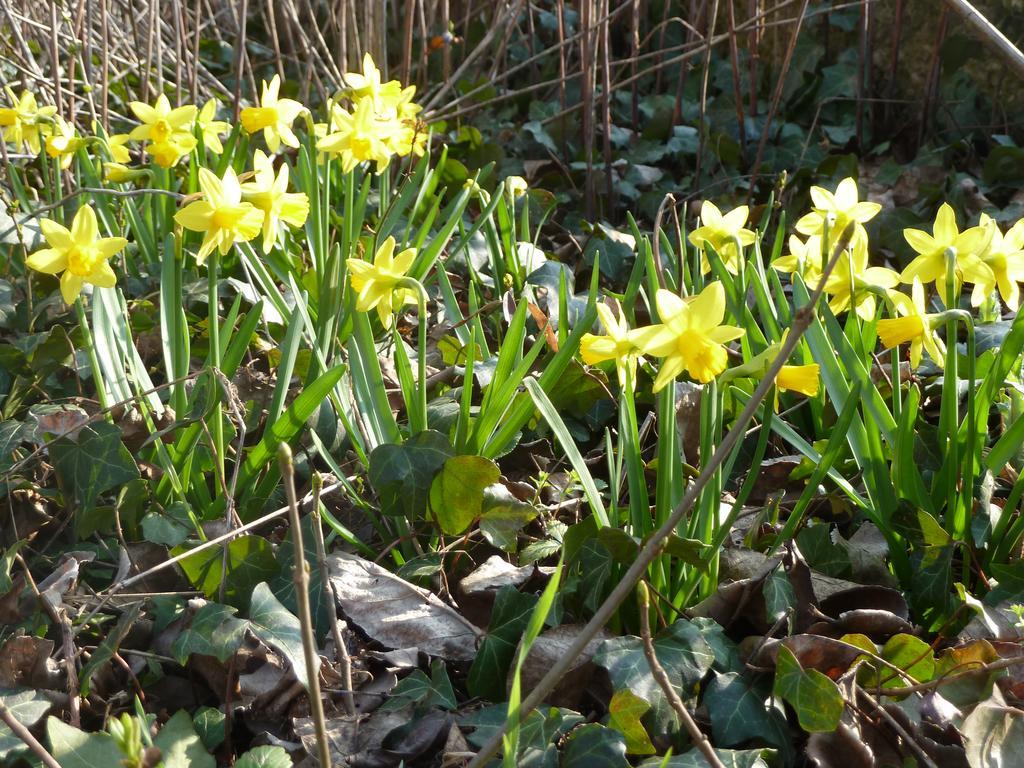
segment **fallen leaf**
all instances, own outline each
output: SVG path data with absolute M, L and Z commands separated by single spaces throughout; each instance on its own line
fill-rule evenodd
M 432 593 L 399 578 L 381 566 L 353 555 L 335 553 L 328 557 L 330 579 L 342 608 L 349 619 L 375 641 L 388 648 L 396 649 L 416 647 L 428 654 L 455 661 L 468 661 L 474 658 L 481 633 L 477 628 Z

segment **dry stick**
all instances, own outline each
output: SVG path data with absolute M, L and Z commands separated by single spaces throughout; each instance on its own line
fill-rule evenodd
M 600 14 L 603 19 L 599 28 L 602 75 L 602 89 L 603 157 L 605 166 L 606 198 L 604 208 L 605 215 L 610 215 L 615 208 L 614 196 L 611 138 L 611 125 L 610 102 L 611 80 L 609 47 L 610 43 L 608 12 L 609 12 L 609 0 L 604 0 L 600 7 Z
M 639 603 L 640 631 L 644 650 L 644 655 L 651 670 L 652 675 L 665 694 L 670 704 L 682 722 L 695 746 L 703 755 L 712 768 L 726 768 L 715 752 L 710 742 L 689 713 L 672 685 L 668 675 L 657 658 L 650 626 L 648 586 L 641 580 L 637 585 L 637 592 Z
M 633 563 L 581 632 L 522 702 L 518 715 L 519 722 L 536 708 L 561 679 L 594 636 L 600 631 L 625 599 L 630 595 L 652 561 L 662 553 L 665 542 L 692 508 L 696 500 L 732 451 L 733 447 L 745 434 L 747 426 L 774 385 L 775 378 L 792 353 L 814 316 L 814 311 L 826 281 L 852 238 L 855 226 L 851 223 L 843 232 L 819 283 L 806 304 L 794 312 L 791 329 L 778 354 L 732 427 L 672 513 L 641 549 Z M 469 764 L 468 768 L 481 768 L 500 747 L 508 721 L 501 725 Z
M 48 768 L 61 768 L 59 763 L 32 734 L 21 722 L 16 719 L 6 706 L 0 703 L 0 718 L 15 735 L 28 746 L 32 753 Z
M 915 756 L 925 768 L 939 768 L 936 764 L 903 726 L 868 693 L 862 687 L 854 683 L 854 697 L 863 696 L 872 707 L 905 742 Z
M 337 614 L 337 596 L 329 577 L 329 571 L 326 560 L 326 551 L 320 513 L 320 496 L 323 483 L 321 475 L 314 471 L 312 479 L 313 500 L 310 514 L 312 519 L 316 551 L 317 565 L 321 580 L 321 590 L 327 602 L 332 636 L 335 643 L 337 659 L 342 669 L 342 681 L 344 688 L 342 700 L 348 715 L 353 718 L 356 714 L 353 694 L 351 658 L 341 631 Z
M 1024 54 L 995 26 L 983 15 L 966 0 L 946 0 L 946 5 L 952 10 L 972 29 L 982 37 L 983 41 L 997 53 L 1002 56 L 1019 77 L 1024 77 Z
M 316 735 L 320 766 L 326 768 L 331 766 L 325 719 L 317 669 L 318 657 L 309 601 L 309 573 L 304 551 L 298 500 L 295 488 L 292 452 L 286 442 L 278 445 L 278 460 L 287 496 L 294 551 L 294 582 L 306 669 L 308 692 Z
M 786 76 L 788 72 L 806 11 L 810 0 L 802 0 L 800 11 L 797 17 L 777 80 L 769 110 L 762 128 L 754 164 L 752 169 L 748 197 L 748 201 L 752 199 L 770 130 L 771 124 L 780 102 Z
M 737 124 L 740 142 L 740 151 L 741 161 L 745 161 L 746 151 L 746 142 L 745 119 L 742 89 L 740 78 L 740 71 L 738 57 L 738 38 L 736 30 L 734 3 L 730 0 L 728 4 L 728 19 L 729 49 L 731 64 L 735 105 L 737 116 Z
M 706 51 L 702 76 L 699 106 L 698 139 L 698 150 L 695 163 L 694 179 L 696 185 L 700 186 L 702 170 L 702 162 L 706 137 L 706 122 L 707 92 L 709 81 L 711 58 L 715 35 L 715 27 L 718 11 L 718 0 L 713 0 L 705 34 L 706 46 Z M 729 39 L 733 39 L 734 35 L 730 32 Z
M 236 40 L 237 52 L 235 67 L 236 82 L 233 97 L 233 119 L 236 124 L 239 120 L 243 72 L 243 65 L 245 54 L 248 8 L 248 0 L 240 0 L 240 9 L 238 21 L 238 36 Z

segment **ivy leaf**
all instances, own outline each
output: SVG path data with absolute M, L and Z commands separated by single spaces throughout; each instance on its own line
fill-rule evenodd
M 454 452 L 450 442 L 446 436 L 433 430 L 423 430 L 401 444 L 384 444 L 377 447 L 370 453 L 368 474 L 371 484 L 381 498 L 381 510 L 386 514 L 416 519 L 421 517 L 426 508 L 430 489 L 434 478 Z
M 822 673 L 814 669 L 804 670 L 795 656 L 786 646 L 780 644 L 777 659 L 774 689 L 775 693 L 791 704 L 797 714 L 800 725 L 807 732 L 831 732 L 838 726 L 844 707 L 842 695 L 836 683 Z
M 496 595 L 487 633 L 470 669 L 467 684 L 471 695 L 497 702 L 506 698 L 506 679 L 520 638 L 525 630 L 537 601 L 536 595 L 522 593 L 508 585 L 501 588 Z
M 790 741 L 783 716 L 779 711 L 766 705 L 766 696 L 758 692 L 750 682 L 737 672 L 725 674 L 715 674 L 707 687 L 702 700 L 710 718 L 714 742 L 723 746 L 736 746 L 749 741 L 762 742 L 786 752 L 790 751 Z
M 164 768 L 216 768 L 216 761 L 206 750 L 193 725 L 192 720 L 186 711 L 180 709 L 160 730 L 154 739 L 154 745 L 161 750 Z
M 441 471 L 434 477 L 430 489 L 430 506 L 437 521 L 443 532 L 450 535 L 462 534 L 481 513 L 485 488 L 498 481 L 500 472 L 496 464 L 488 458 L 466 455 L 452 457 L 445 462 Z
M 244 609 L 255 586 L 262 581 L 268 581 L 279 571 L 280 564 L 269 541 L 259 536 L 247 535 L 232 540 L 228 545 L 227 574 L 223 569 L 223 550 L 219 547 L 208 549 L 180 561 L 180 565 L 192 584 L 202 591 L 210 599 L 218 595 L 222 581 L 225 582 L 225 601 Z M 170 551 L 174 555 L 187 553 L 189 545 L 181 545 Z
M 31 727 L 44 716 L 53 704 L 38 691 L 30 689 L 0 691 L 0 703 L 16 721 L 27 727 Z M 5 723 L 0 722 L 0 762 L 12 753 L 19 752 L 27 748 L 25 743 L 11 731 Z
M 604 641 L 593 659 L 596 664 L 606 669 L 615 690 L 627 689 L 650 704 L 652 708 L 650 726 L 664 734 L 675 727 L 675 716 L 661 688 L 652 675 L 639 637 L 625 636 Z M 714 652 L 703 637 L 700 629 L 686 620 L 679 620 L 659 634 L 654 641 L 656 655 L 680 697 L 686 700 L 714 662 Z
M 310 675 L 319 673 L 319 657 L 314 655 L 314 669 L 307 670 L 303 649 L 300 621 L 286 609 L 273 594 L 266 581 L 257 585 L 253 593 L 249 611 L 250 629 L 257 638 L 281 654 L 291 665 L 297 679 L 308 691 Z
M 624 736 L 619 732 L 601 725 L 592 723 L 574 730 L 568 740 L 561 763 L 562 768 L 628 768 L 629 764 L 626 758 L 626 742 Z
M 537 516 L 537 511 L 532 505 L 515 498 L 505 486 L 496 484 L 487 488 L 484 494 L 482 514 L 479 525 L 480 530 L 489 543 L 505 551 L 514 551 L 517 545 L 519 531 L 529 522 Z
M 210 751 L 214 750 L 223 743 L 226 733 L 226 715 L 221 710 L 207 706 L 198 708 L 193 718 L 193 723 L 200 738 L 206 749 Z
M 235 764 L 235 768 L 291 768 L 293 762 L 285 749 L 279 746 L 259 746 L 251 749 L 241 756 Z
M 615 691 L 608 706 L 609 716 L 608 726 L 613 729 L 619 731 L 625 738 L 627 753 L 635 755 L 646 755 L 655 753 L 655 749 L 640 720 L 645 713 L 650 709 L 650 704 L 628 690 Z
M 106 636 L 82 668 L 80 675 L 80 691 L 83 698 L 90 694 L 90 681 L 93 674 L 113 658 L 121 643 L 137 621 L 141 613 L 141 603 L 135 603 L 124 612 L 114 627 Z
M 139 477 L 139 471 L 132 456 L 121 440 L 121 431 L 115 425 L 103 422 L 82 427 L 75 440 L 65 437 L 55 440 L 50 447 L 50 455 L 63 487 L 73 495 L 75 503 L 80 509 L 91 509 L 101 493 Z
M 921 639 L 903 632 L 890 638 L 883 647 L 879 655 L 893 665 L 903 670 L 920 684 L 931 681 L 935 675 L 936 660 L 930 645 Z M 905 686 L 909 683 L 889 668 L 882 672 L 883 678 L 882 686 L 886 688 L 897 688 Z
M 249 627 L 249 622 L 235 617 L 236 608 L 216 603 L 207 603 L 198 609 L 192 618 L 188 627 L 183 630 L 171 645 L 171 654 L 183 666 L 190 655 L 197 654 L 213 656 L 223 663 L 238 650 L 245 632 Z
M 109 768 L 120 765 L 124 756 L 111 735 L 105 732 L 87 733 L 66 724 L 52 715 L 47 721 L 47 730 L 51 753 L 63 768 Z

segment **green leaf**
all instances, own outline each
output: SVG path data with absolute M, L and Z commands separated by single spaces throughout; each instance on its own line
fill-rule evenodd
M 594 723 L 579 727 L 573 731 L 569 738 L 562 757 L 561 768 L 628 768 L 629 764 L 626 758 L 626 744 L 624 736 L 619 731 Z
M 301 627 L 299 620 L 285 609 L 273 594 L 269 586 L 265 582 L 257 585 L 253 593 L 249 611 L 250 629 L 257 638 L 281 654 L 290 663 L 299 682 L 308 689 L 309 674 L 318 674 L 319 666 L 319 657 L 314 655 L 314 669 L 307 670 L 303 649 Z
M 289 442 L 299 433 L 306 421 L 315 411 L 339 381 L 345 369 L 345 365 L 338 365 L 328 370 L 306 387 L 290 404 L 284 412 L 265 433 L 260 443 L 253 448 L 247 457 L 238 482 L 238 488 L 246 488 L 255 474 L 274 457 L 279 444 Z
M 141 603 L 134 603 L 123 613 L 114 627 L 106 636 L 82 668 L 80 675 L 80 691 L 83 698 L 90 694 L 90 683 L 92 675 L 100 668 L 108 663 L 119 649 L 121 643 L 137 621 L 141 613 Z
M 76 505 L 81 509 L 92 508 L 101 493 L 139 477 L 139 471 L 132 456 L 121 440 L 121 431 L 111 423 L 100 422 L 82 427 L 74 441 L 66 436 L 58 439 L 50 445 L 50 455 L 63 488 L 73 496 Z
M 675 728 L 675 716 L 660 686 L 652 675 L 639 637 L 625 636 L 604 641 L 594 657 L 594 662 L 607 670 L 614 690 L 627 689 L 651 705 L 652 728 L 657 728 L 657 736 Z M 663 631 L 654 639 L 655 653 L 680 697 L 686 700 L 714 662 L 714 653 L 697 626 L 685 620 L 679 620 Z
M 890 638 L 884 645 L 879 655 L 884 659 L 905 672 L 918 683 L 926 683 L 934 679 L 936 663 L 931 646 L 920 638 L 904 633 L 900 633 Z M 911 684 L 890 669 L 882 671 L 884 688 L 898 688 Z
M 430 678 L 422 670 L 415 670 L 392 689 L 389 699 L 381 706 L 381 710 L 398 710 L 411 706 L 434 707 L 447 710 L 456 710 L 458 703 L 443 660 L 435 658 L 431 664 L 431 674 Z
M 1021 754 L 1024 754 L 1024 714 L 1019 709 L 1008 707 L 995 696 L 975 707 L 964 721 L 962 731 L 966 749 L 967 760 L 971 768 L 1013 768 L 1019 764 Z
M 31 727 L 43 717 L 53 704 L 37 690 L 29 689 L 22 690 L 0 690 L 0 703 L 15 720 L 27 727 Z M 24 750 L 28 747 L 20 738 L 15 735 L 5 723 L 0 722 L 0 762 L 10 754 Z
M 222 744 L 225 738 L 226 730 L 226 715 L 221 710 L 207 706 L 198 708 L 193 717 L 193 724 L 205 748 L 211 752 Z
M 186 711 L 180 710 L 168 720 L 154 739 L 154 745 L 162 751 L 163 768 L 216 768 L 216 761 L 206 750 L 193 725 L 192 720 Z
M 113 738 L 106 732 L 87 733 L 66 724 L 52 715 L 47 721 L 47 732 L 50 744 L 50 751 L 63 768 L 110 768 L 121 765 L 121 761 L 124 757 Z
M 435 476 L 453 455 L 453 449 L 447 437 L 433 430 L 425 430 L 414 435 L 402 444 L 392 443 L 380 445 L 371 452 L 369 459 L 369 480 L 381 498 L 381 511 L 388 515 L 405 516 L 411 520 L 421 518 L 426 508 L 431 484 Z
M 705 757 L 698 749 L 694 748 L 682 754 L 673 756 L 669 758 L 650 758 L 641 763 L 639 768 L 712 768 Z M 716 749 L 714 751 L 720 762 L 727 768 L 767 768 L 768 764 L 762 757 L 763 750 L 756 749 L 746 750 Z
M 758 692 L 748 679 L 737 673 L 716 674 L 708 685 L 702 700 L 710 718 L 714 742 L 723 746 L 736 746 L 747 742 L 764 743 L 786 752 L 791 750 L 790 739 L 782 712 L 766 704 L 766 695 Z
M 506 678 L 515 654 L 516 647 L 528 623 L 537 599 L 535 595 L 520 593 L 512 585 L 500 588 L 496 596 L 487 632 L 469 672 L 467 686 L 471 695 L 493 701 L 503 701 L 506 697 Z
M 450 535 L 460 535 L 481 514 L 485 488 L 497 482 L 501 473 L 494 461 L 478 456 L 455 456 L 446 461 L 441 471 L 434 477 L 430 490 L 430 506 L 443 532 Z
M 282 746 L 259 746 L 251 749 L 241 756 L 235 764 L 235 768 L 291 768 L 293 763 L 288 753 Z
M 150 510 L 142 519 L 141 524 L 145 540 L 168 547 L 176 547 L 184 542 L 194 531 L 186 505 L 181 502 L 176 502 L 167 506 L 162 512 L 155 509 Z
M 249 622 L 235 617 L 236 608 L 216 603 L 207 603 L 197 610 L 188 626 L 182 630 L 171 646 L 171 653 L 180 664 L 184 665 L 190 655 L 197 654 L 212 656 L 225 663 L 240 647 L 245 632 L 249 627 Z
M 479 525 L 480 530 L 489 543 L 505 551 L 514 551 L 517 545 L 519 531 L 538 514 L 537 509 L 530 504 L 517 500 L 504 485 L 495 484 L 487 488 L 484 493 L 483 509 Z
M 608 727 L 621 732 L 625 739 L 627 753 L 635 755 L 646 755 L 655 753 L 655 749 L 640 720 L 645 713 L 650 709 L 649 703 L 627 690 L 621 690 L 614 693 L 608 705 L 609 716 Z
M 225 582 L 225 600 L 243 609 L 256 584 L 271 579 L 278 572 L 280 565 L 271 545 L 267 540 L 255 535 L 246 535 L 234 539 L 227 545 L 228 551 L 227 574 L 223 569 L 223 549 L 218 547 L 209 548 L 180 561 L 180 565 L 192 584 L 210 598 L 216 597 L 220 590 L 221 582 Z M 173 555 L 186 553 L 190 548 L 187 544 L 170 550 Z
M 830 732 L 835 730 L 839 723 L 844 707 L 842 695 L 836 683 L 822 673 L 814 669 L 804 670 L 792 652 L 784 645 L 780 644 L 777 658 L 774 691 L 792 705 L 797 714 L 800 725 L 807 732 Z
M 797 604 L 795 591 L 786 574 L 783 570 L 775 568 L 763 582 L 763 593 L 768 621 L 773 622 L 778 620 L 788 612 L 795 611 Z

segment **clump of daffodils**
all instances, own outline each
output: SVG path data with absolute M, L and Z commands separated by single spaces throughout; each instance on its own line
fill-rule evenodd
M 367 53 L 363 60 L 363 72 L 345 74 L 346 89 L 341 93 L 341 99 L 330 106 L 330 119 L 317 143 L 317 149 L 339 158 L 346 173 L 361 163 L 374 163 L 378 174 L 387 167 L 393 157 L 403 157 L 411 154 L 422 155 L 425 150 L 426 134 L 425 125 L 417 118 L 422 108 L 413 101 L 415 86 L 404 87 L 396 80 L 382 82 L 381 73 Z

